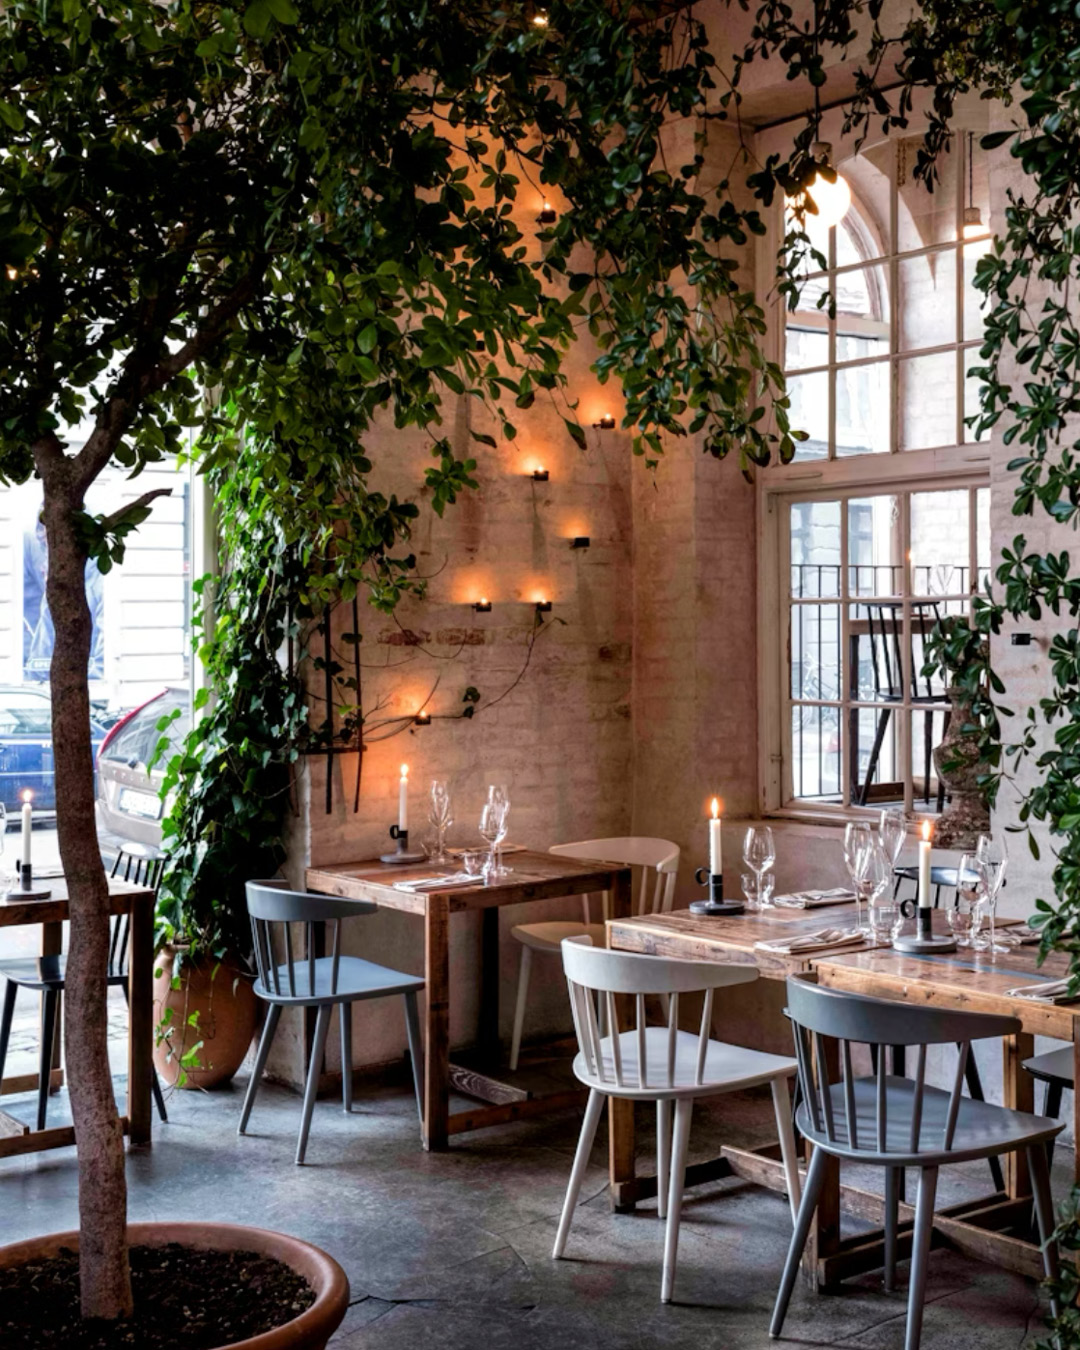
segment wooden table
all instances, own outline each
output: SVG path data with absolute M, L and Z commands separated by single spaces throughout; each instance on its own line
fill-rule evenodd
M 1070 972 L 1066 955 L 1053 953 L 1040 968 L 1036 963 L 1036 948 L 1031 946 L 993 955 L 966 950 L 940 956 L 912 956 L 886 949 L 824 956 L 814 963 L 821 984 L 857 993 L 944 1008 L 1014 1016 L 1022 1022 L 1022 1032 L 1003 1041 L 1004 1102 L 1008 1107 L 1029 1112 L 1034 1109 L 1034 1083 L 1021 1064 L 1033 1054 L 1033 1036 L 1042 1035 L 1072 1043 L 1074 1070 L 1080 1083 L 1080 1004 L 1049 1005 L 1008 996 L 1008 989 L 1043 979 L 1062 979 Z M 1038 1246 L 1003 1230 L 1015 1225 L 1026 1228 L 1031 1212 L 1030 1185 L 1023 1157 L 1007 1154 L 1006 1191 L 935 1214 L 935 1239 L 1038 1280 L 1043 1276 Z M 876 1236 L 842 1243 L 837 1233 L 820 1235 L 819 1280 L 825 1284 L 847 1274 L 881 1265 L 880 1243 Z M 832 1183 L 840 1205 L 873 1222 L 882 1222 L 881 1198 Z M 1080 1093 L 1074 1093 L 1074 1125 L 1080 1140 Z M 901 1218 L 910 1221 L 914 1212 L 904 1205 Z M 1075 1176 L 1080 1181 L 1080 1153 L 1078 1149 Z
M 425 930 L 425 1049 L 423 1143 L 429 1151 L 444 1151 L 451 1135 L 526 1117 L 585 1099 L 586 1092 L 578 1087 L 558 1095 L 531 1096 L 485 1072 L 449 1062 L 449 923 L 451 914 L 483 911 L 481 1039 L 489 1060 L 498 1040 L 498 909 L 507 905 L 600 892 L 607 893 L 607 914 L 616 919 L 631 914 L 631 869 L 524 850 L 505 855 L 512 872 L 496 883 L 415 893 L 396 889 L 394 883 L 431 876 L 440 870 L 429 863 L 412 866 L 366 861 L 307 869 L 306 884 L 309 890 L 375 904 L 422 918 Z M 625 1102 L 610 1107 L 610 1166 L 615 1173 L 633 1169 L 633 1112 Z M 487 1104 L 451 1114 L 449 1102 L 451 1087 L 464 1095 L 478 1098 Z
M 111 915 L 131 914 L 129 945 L 129 1019 L 127 1113 L 119 1118 L 131 1145 L 149 1144 L 151 1140 L 151 1097 L 153 1029 L 153 937 L 154 891 L 115 879 L 109 879 Z M 9 899 L 0 899 L 0 928 L 40 924 L 42 932 L 41 947 L 42 957 L 56 956 L 62 951 L 62 925 L 69 917 L 69 904 L 64 879 L 34 878 L 54 893 L 48 900 L 20 900 L 15 892 Z M 33 1132 L 6 1113 L 0 1112 L 0 1157 L 66 1147 L 77 1143 L 74 1127 L 66 1125 Z M 22 1092 L 37 1087 L 37 1074 L 4 1079 L 0 1086 L 0 1093 Z

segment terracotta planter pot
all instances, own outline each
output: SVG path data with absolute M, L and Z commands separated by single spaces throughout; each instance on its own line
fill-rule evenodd
M 186 1069 L 186 1088 L 211 1088 L 228 1082 L 243 1062 L 254 1035 L 257 1017 L 257 1002 L 250 979 L 234 962 L 186 961 L 180 967 L 180 988 L 172 989 L 176 951 L 166 946 L 157 958 L 154 994 L 155 1025 L 160 1026 L 166 1009 L 172 1009 L 171 1035 L 154 1047 L 154 1062 L 164 1086 L 175 1086 L 180 1075 L 180 1058 L 199 1041 L 203 1043 L 197 1054 L 202 1067 Z M 193 1027 L 187 1019 L 198 1012 L 198 1025 Z
M 349 1283 L 340 1265 L 317 1247 L 287 1235 L 257 1228 L 227 1224 L 173 1222 L 128 1225 L 129 1245 L 156 1247 L 176 1243 L 193 1249 L 217 1251 L 252 1251 L 282 1262 L 307 1281 L 317 1295 L 315 1303 L 295 1319 L 263 1334 L 232 1343 L 228 1350 L 323 1350 L 344 1317 L 348 1305 Z M 29 1261 L 52 1258 L 63 1248 L 79 1250 L 79 1232 L 65 1232 L 0 1247 L 0 1268 L 7 1269 Z

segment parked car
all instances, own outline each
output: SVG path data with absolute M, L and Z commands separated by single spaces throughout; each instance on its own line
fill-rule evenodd
M 187 688 L 167 688 L 119 720 L 104 736 L 97 758 L 97 792 L 96 811 L 99 842 L 106 865 L 110 865 L 120 849 L 155 857 L 160 849 L 162 835 L 161 826 L 165 805 L 161 796 L 165 757 L 149 768 L 162 735 L 157 723 L 178 708 L 181 715 L 170 724 L 167 732 L 171 745 L 179 745 L 191 726 L 191 699 Z
M 0 686 L 0 798 L 9 813 L 20 808 L 22 791 L 29 788 L 33 793 L 33 803 L 36 810 L 54 810 L 56 805 L 54 758 L 51 716 L 51 698 L 48 685 Z M 107 733 L 99 719 L 92 714 L 91 725 L 95 756 Z

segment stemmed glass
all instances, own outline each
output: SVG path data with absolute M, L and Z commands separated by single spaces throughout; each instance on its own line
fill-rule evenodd
M 959 860 L 955 903 L 947 910 L 947 919 L 958 948 L 973 947 L 977 949 L 985 944 L 980 934 L 983 903 L 980 897 L 983 873 L 976 854 L 964 853 Z
M 479 829 L 482 836 L 489 845 L 490 862 L 485 872 L 489 879 L 501 875 L 498 860 L 498 847 L 507 832 L 508 804 L 496 803 L 489 800 L 482 809 Z
M 856 895 L 856 923 L 854 931 L 879 940 L 890 938 L 898 907 L 894 903 L 883 907 L 879 916 L 877 902 L 886 894 L 892 881 L 892 867 L 890 859 L 880 840 L 871 836 L 868 846 L 859 852 L 856 861 L 855 891 Z M 869 927 L 864 927 L 861 922 L 860 901 L 866 899 L 869 923 Z M 875 922 L 876 915 L 881 922 Z
M 1013 950 L 1015 944 L 1007 937 L 1007 930 L 998 935 L 995 924 L 997 899 L 1004 882 L 1008 859 L 1007 845 L 1004 838 L 994 838 L 988 835 L 980 835 L 976 852 L 976 873 L 979 879 L 989 920 L 988 949 L 996 953 L 1007 953 Z
M 446 831 L 453 822 L 452 807 L 449 785 L 445 780 L 433 780 L 431 784 L 430 797 L 429 819 L 436 831 L 436 846 L 430 857 L 430 861 L 442 864 L 448 862 L 450 858 L 445 847 L 445 839 Z
M 493 877 L 504 877 L 510 874 L 513 869 L 506 867 L 503 862 L 500 844 L 507 833 L 510 802 L 508 790 L 505 784 L 491 784 L 488 789 L 488 805 L 501 813 L 502 829 L 497 842 L 493 847 L 492 863 L 490 872 Z
M 762 877 L 774 865 L 776 854 L 773 833 L 770 826 L 755 825 L 747 828 L 744 838 L 743 849 L 743 859 L 748 868 L 753 872 L 757 882 L 756 893 L 759 897 L 763 894 Z
M 879 820 L 879 839 L 892 869 L 895 868 L 906 838 L 907 824 L 903 807 L 892 807 L 881 810 Z
M 863 931 L 861 919 L 861 901 L 863 892 L 860 882 L 860 866 L 862 857 L 870 848 L 874 841 L 871 826 L 868 821 L 851 821 L 845 827 L 843 846 L 843 854 L 845 863 L 856 899 L 856 931 Z

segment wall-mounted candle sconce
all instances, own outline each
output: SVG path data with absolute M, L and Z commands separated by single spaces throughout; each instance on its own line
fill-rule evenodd
M 1032 643 L 1032 634 L 1028 632 L 1016 632 L 1011 635 L 1011 645 L 1016 646 L 1030 646 Z
M 548 482 L 550 477 L 549 469 L 538 467 L 532 471 L 531 477 L 534 482 Z
M 547 10 L 542 8 L 536 10 L 533 15 L 531 21 L 534 26 L 541 28 L 547 27 L 549 23 L 549 19 Z
M 614 429 L 616 425 L 616 419 L 614 415 L 609 412 L 602 415 L 598 421 L 593 424 L 594 428 L 602 430 L 607 430 Z
M 554 224 L 557 221 L 558 213 L 548 200 L 544 200 L 541 211 L 536 219 L 537 223 L 545 226 Z
M 552 601 L 544 599 L 542 599 L 535 602 L 535 609 L 537 613 L 546 613 L 552 611 Z
M 591 541 L 589 536 L 574 536 L 571 542 L 571 549 L 589 549 Z
M 415 726 L 427 726 L 431 724 L 431 714 L 426 711 L 421 711 L 413 718 Z
M 492 602 L 486 598 L 482 598 L 476 602 L 472 606 L 475 612 L 480 613 L 484 613 L 491 612 L 492 608 Z

